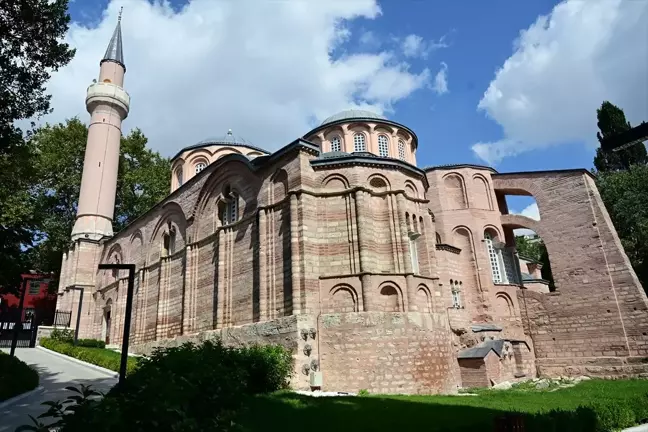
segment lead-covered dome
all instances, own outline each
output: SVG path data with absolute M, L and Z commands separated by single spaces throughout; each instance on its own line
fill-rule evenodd
M 367 110 L 353 109 L 349 109 L 340 112 L 331 116 L 327 118 L 322 122 L 320 126 L 340 121 L 354 119 L 364 119 L 389 120 L 384 116 Z

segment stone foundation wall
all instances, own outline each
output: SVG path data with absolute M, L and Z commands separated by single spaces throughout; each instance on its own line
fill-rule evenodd
M 363 389 L 378 393 L 417 393 L 422 394 L 455 392 L 461 383 L 446 317 L 442 314 L 368 312 L 364 313 L 346 313 L 322 315 L 319 320 L 321 367 L 325 389 L 356 392 Z
M 540 359 L 536 360 L 539 376 L 544 377 L 573 376 L 587 376 L 610 379 L 619 378 L 648 378 L 648 357 L 629 357 L 621 358 L 609 357 L 605 358 L 595 357 L 568 357 L 570 358 L 550 359 Z
M 314 326 L 314 318 L 309 315 L 301 315 L 280 318 L 264 322 L 194 333 L 176 337 L 171 339 L 164 339 L 133 345 L 129 352 L 148 356 L 156 348 L 176 347 L 188 342 L 199 344 L 209 340 L 215 340 L 219 338 L 227 346 L 241 347 L 256 344 L 275 344 L 283 346 L 293 353 L 295 371 L 291 380 L 291 386 L 296 389 L 309 389 L 309 377 L 301 372 L 301 366 L 310 362 L 310 357 L 317 358 L 317 351 L 311 352 L 309 357 L 304 354 L 304 348 L 305 344 L 316 345 L 317 332 L 314 339 L 309 335 L 304 340 L 302 330 L 310 331 Z

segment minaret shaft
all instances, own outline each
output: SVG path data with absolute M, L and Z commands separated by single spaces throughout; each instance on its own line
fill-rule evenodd
M 100 64 L 99 81 L 89 86 L 86 99 L 86 107 L 91 116 L 88 134 L 76 221 L 72 233 L 72 240 L 83 238 L 96 240 L 113 235 L 112 223 L 115 205 L 122 121 L 127 117 L 130 104 L 130 98 L 123 88 L 125 69 L 122 52 L 120 23 L 118 23 L 105 55 Z

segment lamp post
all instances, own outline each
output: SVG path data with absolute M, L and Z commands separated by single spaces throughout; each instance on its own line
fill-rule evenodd
M 120 370 L 118 384 L 122 384 L 126 374 L 126 370 L 128 355 L 128 351 L 130 331 L 131 318 L 134 286 L 135 266 L 134 264 L 101 264 L 98 266 L 99 270 L 129 270 L 128 278 L 127 299 L 126 298 L 125 314 L 124 331 L 122 345 Z
M 75 331 L 74 344 L 76 345 L 78 341 L 79 330 L 80 326 L 80 322 L 82 307 L 84 291 L 84 287 L 79 287 L 71 286 L 73 287 L 68 287 L 67 286 L 66 291 L 72 290 L 76 290 L 80 291 L 80 296 L 77 314 L 76 326 Z
M 25 298 L 27 289 L 27 279 L 23 279 L 21 283 L 21 291 L 18 311 L 16 319 L 14 325 L 13 329 L 12 342 L 10 352 L 10 357 L 14 357 L 17 344 L 18 336 L 19 331 L 22 330 L 22 318 L 24 303 Z M 33 326 L 33 320 L 32 323 Z

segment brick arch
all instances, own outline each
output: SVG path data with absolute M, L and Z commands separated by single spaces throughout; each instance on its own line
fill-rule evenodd
M 418 189 L 415 184 L 411 181 L 406 179 L 405 184 L 405 193 L 411 197 L 418 198 L 420 198 Z
M 119 258 L 119 262 L 122 263 L 124 262 L 124 256 L 123 249 L 120 243 L 115 243 L 108 248 L 102 260 L 102 263 L 112 263 L 110 260 L 115 256 Z
M 343 190 L 349 188 L 349 182 L 346 177 L 340 174 L 331 174 L 327 176 L 322 180 L 322 185 L 326 188 L 338 190 Z
M 149 241 L 148 248 L 149 262 L 154 262 L 159 259 L 161 250 L 161 241 L 163 234 L 168 234 L 169 228 L 169 223 L 176 230 L 176 237 L 175 250 L 176 252 L 182 249 L 186 246 L 186 239 L 187 221 L 184 212 L 178 203 L 174 202 L 169 202 L 162 206 L 161 214 L 153 230 Z
M 484 236 L 487 232 L 491 234 L 492 238 L 497 241 L 504 243 L 505 241 L 504 235 L 499 228 L 494 225 L 490 224 L 488 224 L 484 226 L 482 235 L 483 234 Z
M 288 174 L 285 169 L 278 169 L 273 175 L 271 179 L 272 183 L 271 189 L 272 197 L 272 203 L 277 203 L 283 200 L 287 196 L 288 188 Z
M 465 182 L 463 177 L 460 173 L 452 172 L 443 177 L 444 186 L 449 209 L 464 209 L 468 207 L 468 199 L 467 201 Z
M 253 202 L 256 206 L 256 195 L 259 185 L 259 178 L 254 174 L 248 158 L 242 155 L 236 154 L 229 154 L 218 160 L 215 164 L 220 163 L 219 168 L 212 171 L 200 190 L 199 195 L 192 210 L 190 217 L 199 218 L 204 216 L 206 212 L 209 213 L 210 204 L 214 198 L 221 194 L 222 188 L 226 183 L 240 192 L 245 189 L 241 185 L 256 185 L 256 188 L 252 187 L 248 194 L 241 194 L 240 196 L 246 204 Z
M 233 147 L 220 147 L 215 150 L 211 155 L 215 158 L 214 159 L 218 158 L 220 154 L 224 153 L 229 154 L 243 154 L 241 151 Z
M 139 228 L 132 234 L 130 238 L 129 251 L 129 259 L 130 263 L 135 264 L 137 269 L 144 267 L 145 263 L 144 240 L 143 234 Z
M 329 293 L 329 313 L 358 312 L 358 295 L 355 289 L 351 286 L 347 284 L 339 284 L 332 288 Z
M 486 178 L 480 174 L 475 174 L 472 178 L 473 182 L 473 186 L 472 190 L 474 199 L 474 206 L 477 208 L 484 209 L 493 210 L 493 204 L 489 184 Z
M 433 312 L 432 297 L 430 289 L 424 284 L 420 284 L 417 288 L 416 293 L 416 298 L 418 311 L 424 313 L 429 313 Z
M 387 177 L 381 174 L 371 174 L 367 180 L 367 184 L 371 187 L 378 190 L 378 191 L 391 190 L 391 185 Z M 380 182 L 384 183 L 381 186 Z
M 515 317 L 515 307 L 513 302 L 510 296 L 505 292 L 497 292 L 495 298 L 495 307 L 497 312 L 499 312 L 500 316 L 507 317 Z
M 378 289 L 379 297 L 379 310 L 386 312 L 400 312 L 404 311 L 403 294 L 399 285 L 391 281 L 387 281 L 379 285 Z
M 201 157 L 206 159 L 208 162 L 211 160 L 212 154 L 208 149 L 204 148 L 199 148 L 192 151 L 184 157 L 184 162 L 193 165 L 196 159 Z

